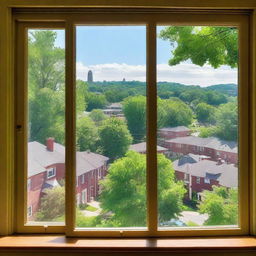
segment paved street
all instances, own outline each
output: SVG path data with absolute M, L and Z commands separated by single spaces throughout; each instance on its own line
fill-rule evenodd
M 191 211 L 184 211 L 181 213 L 181 217 L 179 217 L 179 221 L 180 220 L 185 223 L 189 222 L 190 221 L 195 223 L 201 226 L 202 224 L 203 226 L 204 221 L 207 220 L 208 216 L 207 214 L 201 214 L 197 212 Z

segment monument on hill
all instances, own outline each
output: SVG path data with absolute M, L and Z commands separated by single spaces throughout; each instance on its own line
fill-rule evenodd
M 88 73 L 87 78 L 87 82 L 93 82 L 93 74 L 91 70 L 89 70 Z

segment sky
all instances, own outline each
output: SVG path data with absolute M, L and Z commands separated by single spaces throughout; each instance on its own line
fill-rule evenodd
M 78 26 L 76 31 L 77 37 L 77 50 L 76 54 L 77 58 L 76 62 L 77 74 L 77 78 L 86 81 L 88 71 L 92 69 L 94 81 L 121 81 L 124 77 L 127 81 L 131 80 L 146 81 L 146 30 L 145 26 Z M 233 83 L 237 83 L 237 69 L 232 69 L 227 66 L 222 66 L 216 70 L 207 64 L 202 67 L 193 64 L 189 61 L 187 61 L 175 66 L 170 66 L 167 64 L 170 57 L 172 48 L 169 42 L 157 38 L 157 81 L 164 81 L 181 83 L 189 85 L 199 85 L 203 87 L 215 84 Z M 56 46 L 64 47 L 64 30 L 57 32 Z M 158 27 L 158 32 L 163 28 L 164 27 Z

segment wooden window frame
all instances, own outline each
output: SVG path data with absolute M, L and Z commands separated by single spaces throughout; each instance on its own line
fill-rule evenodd
M 11 184 L 14 179 L 14 166 L 15 162 L 13 157 L 14 147 L 14 132 L 12 128 L 14 126 L 13 105 L 14 99 L 13 95 L 14 89 L 14 75 L 13 71 L 14 41 L 12 31 L 15 21 L 12 21 L 12 9 L 19 7 L 52 7 L 57 8 L 64 5 L 59 1 L 41 1 L 41 5 L 33 4 L 25 0 L 20 1 L 14 0 L 4 1 L 4 5 L 0 5 L 0 10 L 3 14 L 0 18 L 0 28 L 5 38 L 1 39 L 0 50 L 2 57 L 0 61 L 1 86 L 3 87 L 0 104 L 5 110 L 1 117 L 2 128 L 1 139 L 2 137 L 1 154 L 0 156 L 3 164 L 3 172 L 0 172 L 0 195 L 3 195 L 2 210 L 0 213 L 1 220 L 3 218 L 7 221 L 0 224 L 0 234 L 11 234 L 17 230 L 14 224 L 14 211 L 16 204 L 14 198 L 14 188 Z M 255 10 L 253 13 L 248 17 L 250 25 L 249 38 L 250 42 L 249 49 L 252 56 L 247 64 L 248 80 L 248 84 L 250 87 L 250 96 L 243 95 L 243 101 L 247 97 L 250 104 L 251 110 L 249 114 L 251 119 L 248 135 L 251 141 L 255 141 L 255 119 L 254 117 L 255 113 L 256 99 L 253 93 L 256 77 L 255 73 L 256 69 L 256 53 L 252 46 L 256 46 L 256 37 L 255 32 L 251 29 L 256 27 L 256 19 Z M 251 145 L 247 145 L 244 152 L 247 152 L 250 157 L 247 164 L 250 168 L 249 170 L 250 180 L 248 185 L 250 186 L 250 209 L 248 205 L 246 213 L 250 214 L 250 225 L 243 234 L 255 234 L 255 222 L 255 193 L 256 189 L 255 172 L 255 147 L 251 142 Z M 210 4 L 202 7 L 199 2 L 195 1 L 193 6 L 187 1 L 181 1 L 181 4 L 174 3 L 171 8 L 187 8 L 191 7 L 197 8 L 224 9 L 232 8 L 233 9 L 239 9 L 256 10 L 256 4 L 254 5 L 249 1 L 245 1 L 235 6 L 235 3 L 226 3 L 216 0 L 216 4 Z M 147 6 L 160 7 L 164 9 L 171 7 L 166 1 L 159 1 L 157 6 L 151 1 L 140 1 L 130 4 L 125 0 L 121 7 L 136 7 Z M 73 4 L 71 0 L 66 2 L 65 7 L 96 7 L 106 7 L 104 1 L 98 1 L 99 5 L 89 0 L 85 6 L 77 3 Z M 45 232 L 45 230 L 34 229 L 29 231 L 30 233 Z M 112 1 L 110 1 L 110 6 L 115 7 L 119 7 Z M 215 235 L 213 234 L 205 233 L 199 235 Z M 71 39 L 69 43 L 73 47 L 74 45 Z M 17 126 L 17 133 L 22 132 Z M 65 29 L 72 29 L 69 25 Z M 222 235 L 231 234 L 223 232 Z M 39 21 L 37 16 L 34 21 Z M 51 232 L 50 226 L 47 232 Z M 149 236 L 155 236 L 152 232 Z M 227 9 L 226 13 L 231 13 Z M 156 46 L 152 45 L 150 47 L 154 48 Z M 175 235 L 180 235 L 177 231 Z M 70 81 L 74 78 L 69 77 Z M 52 230 L 53 233 L 58 230 Z M 165 234 L 169 236 L 174 234 Z M 194 234 L 185 234 L 189 236 Z
M 17 57 L 18 66 L 23 68 L 17 68 L 17 98 L 18 102 L 17 113 L 17 126 L 26 127 L 27 119 L 23 107 L 27 110 L 26 77 L 27 61 L 26 57 L 27 51 L 26 47 L 27 41 L 25 34 L 28 28 L 58 28 L 65 29 L 66 41 L 66 89 L 66 169 L 70 171 L 66 173 L 66 232 L 67 236 L 114 237 L 184 236 L 213 235 L 237 235 L 248 234 L 249 211 L 248 206 L 248 171 L 247 160 L 249 144 L 247 134 L 249 123 L 248 117 L 249 105 L 243 104 L 239 107 L 240 127 L 239 149 L 240 153 L 239 169 L 244 171 L 239 174 L 239 217 L 239 227 L 206 227 L 177 229 L 179 228 L 166 229 L 158 227 L 157 219 L 157 181 L 156 146 L 157 130 L 156 123 L 156 97 L 157 93 L 156 80 L 156 25 L 190 25 L 237 26 L 239 33 L 239 52 L 240 56 L 239 81 L 239 102 L 248 102 L 248 82 L 247 78 L 248 62 L 248 27 L 249 19 L 247 14 L 230 13 L 225 15 L 221 12 L 213 14 L 198 12 L 188 13 L 184 11 L 157 12 L 153 14 L 150 10 L 142 15 L 134 11 L 110 10 L 100 13 L 90 10 L 83 13 L 40 13 L 35 14 L 27 13 L 20 13 L 15 16 L 15 20 L 18 24 Z M 146 38 L 147 54 L 147 145 L 147 220 L 148 226 L 144 228 L 106 228 L 102 229 L 90 228 L 75 228 L 75 221 L 75 183 L 76 179 L 75 168 L 75 69 L 76 38 L 75 31 L 76 25 L 145 25 L 147 32 Z M 18 202 L 20 202 L 18 209 L 17 220 L 18 232 L 39 232 L 43 227 L 45 232 L 55 232 L 65 227 L 55 226 L 50 222 L 47 227 L 31 226 L 24 224 L 26 219 L 22 202 L 26 202 L 26 192 L 23 188 L 23 184 L 18 184 Z M 24 160 L 26 156 L 26 132 L 24 129 L 22 134 L 19 130 L 17 140 L 18 166 L 24 166 L 18 172 L 23 177 L 18 177 L 18 182 L 26 180 L 26 164 Z M 62 22 L 57 25 L 57 21 Z

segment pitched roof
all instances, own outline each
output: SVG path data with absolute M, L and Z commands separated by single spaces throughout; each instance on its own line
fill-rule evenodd
M 135 151 L 139 153 L 145 153 L 146 151 L 146 142 L 144 142 L 140 143 L 134 144 L 130 146 L 129 150 L 131 150 Z M 158 152 L 163 151 L 168 151 L 168 149 L 160 146 L 157 146 L 157 150 Z
M 38 142 L 34 141 L 28 143 L 28 177 L 38 174 L 45 171 L 47 167 L 59 163 L 65 163 L 65 147 L 58 143 L 54 142 L 54 151 L 52 152 L 47 150 L 46 146 Z M 107 162 L 109 158 L 106 157 L 99 154 L 94 153 L 90 152 L 76 152 L 76 168 L 77 176 L 95 169 L 99 168 Z
M 184 126 L 179 126 L 175 127 L 165 127 L 158 130 L 161 131 L 170 131 L 177 132 L 186 131 L 190 131 L 190 129 Z
M 208 160 L 205 160 L 199 161 L 195 163 L 186 163 L 182 165 L 179 165 L 179 160 L 177 160 L 173 162 L 173 164 L 174 170 L 190 174 L 193 176 L 213 179 L 218 180 L 220 185 L 227 187 L 237 187 L 238 185 L 238 168 L 236 167 L 232 164 L 219 164 L 216 162 Z
M 180 137 L 168 140 L 166 140 L 166 142 L 171 143 L 177 143 L 182 144 L 193 145 L 198 146 L 211 148 L 217 150 L 228 152 L 236 153 L 238 152 L 237 143 L 238 142 L 232 141 L 225 141 L 218 138 L 214 137 L 203 138 L 194 136 L 187 136 L 185 137 Z
M 178 159 L 178 165 L 180 166 L 187 163 L 196 163 L 203 159 L 209 159 L 209 156 L 199 155 L 197 155 L 189 153 L 190 154 L 185 155 Z

